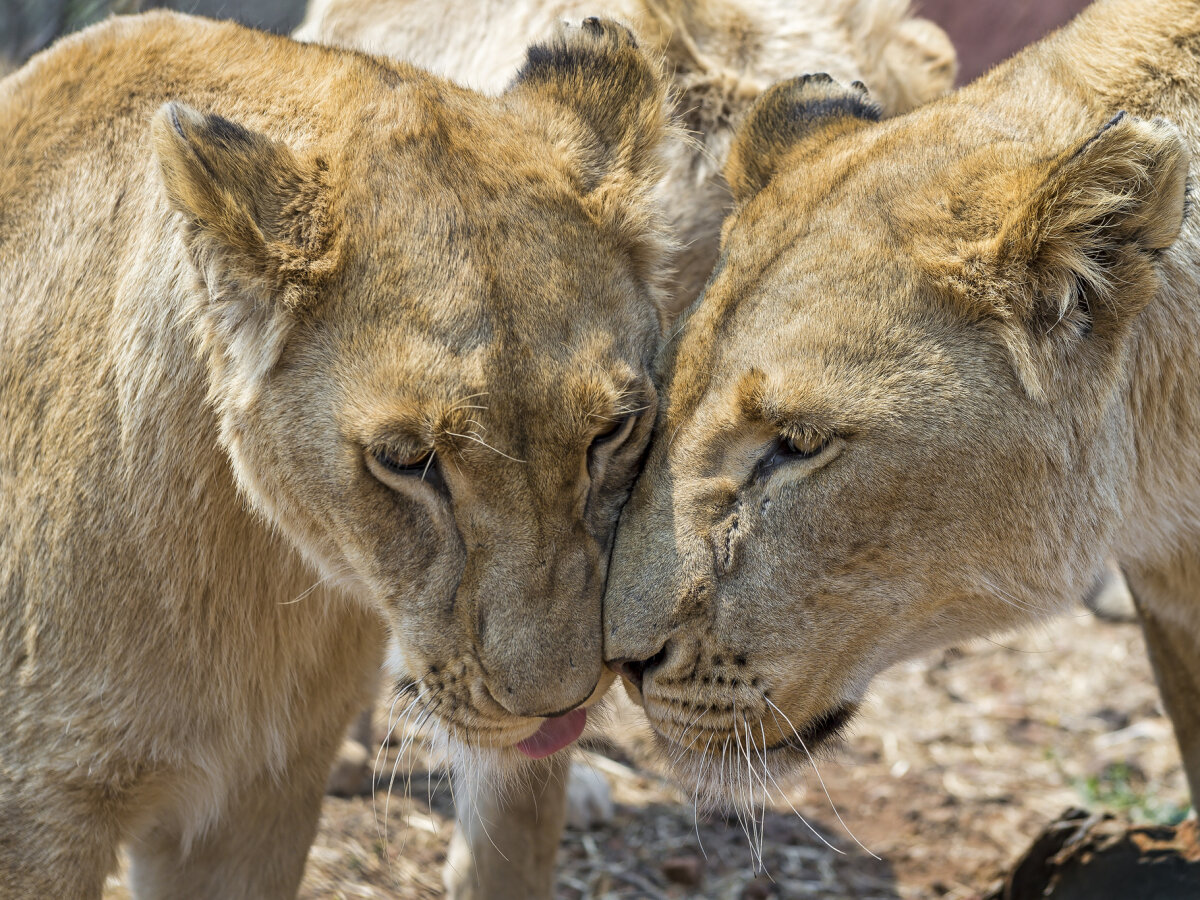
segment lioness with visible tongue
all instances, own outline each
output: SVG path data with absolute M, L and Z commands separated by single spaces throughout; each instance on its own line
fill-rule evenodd
M 0 792 L 0 897 L 96 898 L 125 844 L 138 896 L 264 899 L 294 897 L 315 828 L 331 757 L 388 650 L 403 707 L 437 726 L 470 774 L 492 779 L 560 749 L 580 735 L 588 703 L 610 684 L 601 662 L 600 605 L 615 522 L 650 434 L 656 397 L 649 369 L 660 338 L 664 242 L 651 199 L 666 122 L 666 81 L 622 26 L 591 19 L 534 47 L 507 91 L 489 98 L 395 61 L 305 44 L 224 23 L 162 13 L 116 18 L 64 40 L 0 83 Z M 516 867 L 515 896 L 548 894 L 543 860 Z M 557 838 L 562 803 L 541 807 Z M 561 778 L 562 763 L 536 769 Z

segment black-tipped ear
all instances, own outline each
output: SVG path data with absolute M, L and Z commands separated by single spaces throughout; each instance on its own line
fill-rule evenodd
M 619 169 L 639 175 L 657 166 L 656 148 L 664 135 L 669 118 L 668 83 L 660 63 L 641 52 L 631 31 L 612 21 L 588 18 L 578 27 L 564 27 L 552 40 L 529 47 L 526 60 L 509 90 L 577 120 L 587 131 L 579 137 L 586 156 L 600 175 Z
M 725 169 L 726 178 L 738 203 L 745 203 L 765 187 L 800 142 L 835 136 L 878 121 L 881 115 L 879 107 L 870 100 L 865 86 L 859 81 L 846 88 L 826 74 L 813 74 L 775 83 L 756 101 L 738 130 Z
M 330 266 L 330 239 L 320 163 L 301 162 L 288 147 L 220 116 L 205 114 L 180 103 L 168 103 L 153 117 L 151 138 L 171 205 L 184 216 L 186 242 L 211 291 L 220 294 L 222 283 L 237 284 L 294 307 Z
M 340 266 L 340 246 L 330 214 L 325 167 L 319 160 L 302 160 L 284 145 L 219 116 L 203 114 L 180 103 L 169 103 L 160 109 L 151 122 L 152 141 L 170 206 L 179 214 L 184 245 L 207 296 L 194 311 L 198 337 L 218 367 L 232 366 L 237 373 L 226 379 L 241 399 L 248 398 L 276 362 L 297 315 L 311 306 L 320 286 Z

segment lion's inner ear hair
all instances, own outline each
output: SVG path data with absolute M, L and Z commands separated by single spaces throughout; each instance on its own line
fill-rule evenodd
M 293 307 L 302 303 L 335 262 L 323 187 L 323 165 L 318 161 L 301 161 L 284 145 L 222 117 L 203 113 L 175 101 L 158 110 L 152 122 L 152 140 L 169 203 L 183 217 L 185 242 L 210 291 L 221 294 L 223 286 L 234 285 L 257 292 L 259 301 L 271 297 Z
M 824 73 L 803 76 L 775 83 L 755 102 L 736 134 L 725 169 L 726 178 L 738 203 L 745 203 L 760 192 L 802 144 L 815 148 L 821 142 L 876 122 L 881 114 L 879 107 L 869 99 L 865 85 L 858 81 L 846 88 Z
M 1128 321 L 1154 295 L 1155 259 L 1177 239 L 1185 218 L 1189 152 L 1176 127 L 1162 120 L 1143 120 L 1120 113 L 1094 134 L 1056 156 L 1016 173 L 1006 205 L 1010 206 L 994 237 L 983 242 L 968 262 L 968 294 L 995 308 L 988 311 L 1025 324 L 1032 332 L 1045 332 L 1072 312 L 1073 305 L 1085 302 L 1097 328 Z
M 1159 291 L 1158 259 L 1178 238 L 1186 216 L 1189 152 L 1177 128 L 1162 120 L 1142 120 L 1120 113 L 1096 132 L 1048 159 L 1041 159 L 1002 176 L 986 205 L 999 211 L 994 228 L 977 241 L 966 242 L 930 270 L 969 316 L 996 326 L 1014 361 L 1015 369 L 1030 396 L 1043 397 L 1059 358 L 1053 347 L 1072 346 L 1082 338 L 1095 350 L 1115 347 L 1135 317 Z
M 578 27 L 564 27 L 553 39 L 529 47 L 524 63 L 507 93 L 528 102 L 555 118 L 559 125 L 548 130 L 561 134 L 565 123 L 587 170 L 581 173 L 587 187 L 615 171 L 644 177 L 658 171 L 658 146 L 667 133 L 670 120 L 669 85 L 661 61 L 641 51 L 633 34 L 620 23 L 590 17 Z

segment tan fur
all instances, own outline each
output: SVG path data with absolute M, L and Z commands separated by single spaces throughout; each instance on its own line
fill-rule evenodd
M 664 54 L 674 75 L 675 107 L 694 139 L 672 143 L 667 150 L 667 171 L 659 190 L 660 202 L 682 247 L 673 286 L 674 310 L 686 307 L 700 290 L 715 260 L 720 224 L 732 204 L 721 171 L 737 123 L 760 92 L 777 79 L 808 71 L 827 71 L 848 82 L 861 79 L 870 86 L 887 114 L 901 113 L 943 94 L 953 83 L 957 60 L 947 37 L 934 23 L 910 16 L 908 0 L 724 0 L 450 0 L 434 4 L 421 0 L 313 0 L 296 37 L 379 52 L 405 59 L 490 93 L 501 91 L 516 72 L 525 42 L 551 32 L 561 20 L 591 15 L 609 16 L 631 25 L 647 48 Z
M 1081 597 L 1110 549 L 1128 571 L 1194 795 L 1200 787 L 1200 385 L 1200 222 L 1184 218 L 1188 161 L 1200 145 L 1200 5 L 1182 0 L 1098 2 L 1070 26 L 954 95 L 900 118 L 877 123 L 862 93 L 822 78 L 797 79 L 774 88 L 746 119 L 727 173 L 738 194 L 712 283 L 660 360 L 664 399 L 649 460 L 620 525 L 605 602 L 606 656 L 630 678 L 680 774 L 723 803 L 761 793 L 762 770 L 789 775 L 838 732 L 879 670 L 947 643 L 1037 620 Z
M 651 425 L 633 411 L 656 403 L 648 370 L 659 336 L 663 237 L 650 198 L 665 121 L 665 80 L 619 25 L 592 21 L 532 50 L 521 75 L 502 96 L 487 98 L 398 63 L 174 14 L 117 19 L 63 40 L 0 85 L 0 678 L 0 897 L 98 897 L 120 841 L 129 841 L 139 897 L 291 897 L 299 882 L 332 753 L 380 666 L 385 625 L 403 701 L 416 700 L 479 771 L 518 759 L 512 746 L 553 715 L 602 691 L 600 599 L 613 527 Z M 389 471 L 377 456 L 421 460 L 433 449 L 434 463 L 411 473 Z

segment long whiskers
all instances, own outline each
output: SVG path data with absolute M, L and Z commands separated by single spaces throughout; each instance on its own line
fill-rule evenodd
M 487 443 L 481 437 L 474 433 L 460 433 L 445 431 L 446 435 L 472 441 L 492 451 L 505 458 L 518 463 L 526 463 L 528 460 L 519 459 L 510 455 Z
M 792 730 L 810 763 L 834 814 L 842 828 L 861 849 L 877 861 L 881 858 L 864 845 L 849 828 L 842 818 L 828 790 L 811 753 L 789 717 L 768 697 L 764 695 L 764 699 L 775 712 L 782 716 Z

